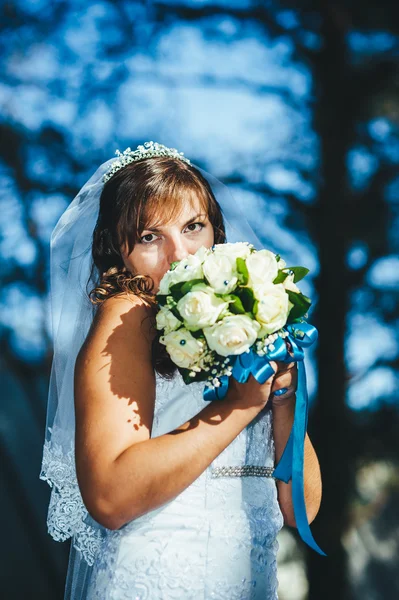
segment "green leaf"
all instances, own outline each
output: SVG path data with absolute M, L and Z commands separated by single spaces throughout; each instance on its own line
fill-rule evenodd
M 230 311 L 235 314 L 243 314 L 246 312 L 241 300 L 238 296 L 232 295 L 233 300 L 231 302 L 230 300 L 229 309 Z
M 199 283 L 204 283 L 204 279 L 194 279 L 190 281 L 179 282 L 170 286 L 170 294 L 172 294 L 175 300 L 178 301 L 186 294 L 191 291 L 193 286 Z
M 247 285 L 249 279 L 249 275 L 245 260 L 239 256 L 236 260 L 236 262 L 237 270 L 240 276 L 240 281 L 242 285 Z
M 175 261 L 171 263 L 169 271 L 170 270 L 174 270 L 176 268 L 180 261 Z
M 282 283 L 286 278 L 289 274 L 289 270 L 293 271 L 294 275 L 293 282 L 296 283 L 305 277 L 309 271 L 307 268 L 299 266 L 295 266 L 293 267 L 284 267 L 284 270 L 279 270 L 277 277 L 273 281 L 274 284 Z
M 236 292 L 240 299 L 246 311 L 251 312 L 253 311 L 253 307 L 254 305 L 255 299 L 253 291 L 249 288 L 243 287 L 244 288 L 239 288 Z
M 294 284 L 302 279 L 309 273 L 309 269 L 305 267 L 300 266 L 296 266 L 294 267 L 289 267 L 293 272 L 294 270 L 294 280 L 293 278 Z
M 170 295 L 171 293 L 177 302 L 183 295 L 184 295 L 181 290 L 185 282 L 179 282 L 177 283 L 172 285 L 169 289 Z
M 189 373 L 192 372 L 188 369 L 179 367 L 178 369 L 181 374 L 185 384 L 189 384 L 196 380 L 196 378 L 194 377 L 190 377 Z
M 289 317 L 287 320 L 287 324 L 297 323 L 301 323 L 304 322 L 304 321 L 303 317 L 300 317 L 292 319 Z M 305 321 L 306 323 L 306 318 Z
M 312 303 L 308 297 L 301 293 L 297 293 L 290 290 L 285 290 L 288 294 L 290 302 L 294 305 L 291 309 L 289 315 L 290 319 L 296 319 L 303 316 L 307 311 Z
M 161 295 L 161 294 L 156 296 L 157 302 L 160 306 L 164 306 L 167 305 L 168 296 L 166 295 Z
M 283 282 L 285 280 L 288 275 L 289 274 L 279 269 L 278 274 L 274 280 L 273 281 L 274 284 L 278 284 Z
M 205 339 L 201 328 L 197 330 L 190 330 L 191 335 L 195 338 L 197 339 L 200 338 Z
M 178 369 L 182 376 L 184 383 L 188 385 L 189 384 L 195 382 L 202 381 L 206 381 L 208 377 L 208 375 L 205 371 L 197 372 L 196 371 L 195 377 L 190 377 L 189 373 L 192 371 L 189 369 L 181 368 L 179 367 Z
M 191 291 L 192 287 L 197 284 L 201 283 L 205 283 L 203 279 L 194 279 L 184 283 L 181 289 L 181 293 L 184 295 Z
M 229 293 L 215 293 L 215 296 L 225 301 L 226 302 L 233 302 L 236 296 L 235 294 Z
M 222 299 L 227 302 L 232 302 L 235 300 L 236 296 L 232 294 L 228 293 L 229 294 L 224 293 L 224 294 L 215 293 L 215 296 Z
M 241 298 L 240 298 L 234 294 L 220 294 L 219 297 L 224 299 L 224 301 L 229 303 L 229 307 L 228 310 L 233 313 L 238 315 L 239 314 L 245 314 L 245 307 L 243 303 Z M 252 294 L 252 289 L 248 291 Z M 242 289 L 247 289 L 246 287 Z
M 169 296 L 166 296 L 166 304 L 169 309 L 172 310 L 176 305 L 177 304 L 175 299 L 171 295 L 167 295 Z

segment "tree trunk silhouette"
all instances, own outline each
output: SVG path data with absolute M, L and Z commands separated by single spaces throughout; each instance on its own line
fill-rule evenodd
M 348 434 L 351 428 L 349 409 L 345 405 L 346 385 L 346 372 L 344 358 L 345 319 L 348 307 L 348 295 L 345 256 L 350 235 L 350 224 L 347 220 L 350 197 L 347 180 L 346 155 L 353 137 L 354 121 L 351 74 L 346 55 L 344 32 L 340 30 L 335 19 L 329 14 L 325 14 L 322 29 L 324 44 L 314 63 L 314 77 L 317 99 L 314 116 L 314 125 L 320 139 L 321 174 L 321 185 L 312 234 L 319 248 L 320 273 L 315 283 L 319 302 L 311 316 L 320 333 L 317 354 L 319 386 L 317 402 L 312 413 L 309 426 L 309 435 L 318 453 L 323 481 L 323 496 L 321 508 L 312 526 L 315 538 L 328 556 L 324 558 L 313 551 L 306 550 L 309 582 L 309 600 L 348 600 L 352 597 L 348 580 L 346 554 L 341 540 L 348 523 L 348 508 L 353 482 L 353 476 L 351 471 L 353 447 L 350 443 Z

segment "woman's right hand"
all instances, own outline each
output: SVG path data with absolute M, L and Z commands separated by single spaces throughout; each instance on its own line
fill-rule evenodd
M 266 382 L 262 384 L 258 383 L 251 373 L 246 383 L 239 383 L 235 378 L 231 376 L 229 382 L 228 395 L 242 408 L 249 408 L 257 406 L 261 409 L 267 404 L 271 393 L 271 390 L 275 375 L 278 369 L 278 364 L 274 361 L 269 361 L 274 371 L 274 374 L 270 376 Z

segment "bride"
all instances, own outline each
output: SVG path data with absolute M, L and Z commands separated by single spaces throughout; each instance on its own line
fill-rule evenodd
M 201 383 L 186 385 L 160 343 L 155 324 L 156 307 L 155 298 L 162 277 L 172 264 L 201 248 L 228 241 L 246 241 L 261 245 L 225 186 L 178 151 L 150 141 L 134 150 L 129 149 L 100 166 L 59 220 L 51 239 L 51 293 L 54 347 L 41 478 L 48 481 L 52 489 L 48 518 L 49 533 L 57 540 L 72 539 L 64 599 L 205 599 L 277 599 L 277 535 L 284 523 L 296 527 L 290 484 L 272 478 L 274 466 L 281 456 L 292 428 L 298 377 L 296 363 L 271 362 L 275 374 L 261 386 L 252 376 L 244 385 L 232 379 L 225 400 L 204 402 Z M 307 517 L 311 523 L 320 508 L 321 482 L 317 455 L 306 435 L 304 478 Z

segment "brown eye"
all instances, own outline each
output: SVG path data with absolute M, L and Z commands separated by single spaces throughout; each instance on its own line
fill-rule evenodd
M 151 239 L 151 237 L 155 235 L 151 233 L 150 234 L 146 234 L 140 238 L 141 243 L 150 243 L 155 240 Z
M 202 230 L 203 229 L 205 225 L 203 223 L 197 222 L 198 223 L 193 223 L 188 225 L 187 227 L 190 228 L 190 231 L 198 231 L 198 232 Z M 198 224 L 199 228 L 200 229 L 195 229 L 195 228 Z

